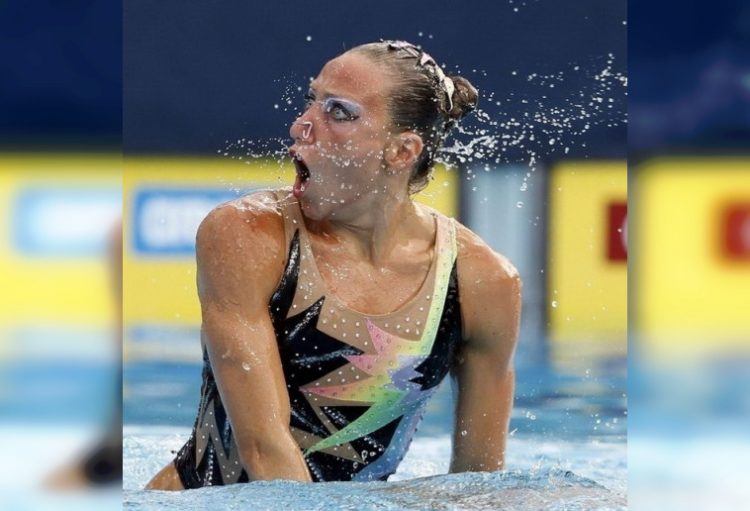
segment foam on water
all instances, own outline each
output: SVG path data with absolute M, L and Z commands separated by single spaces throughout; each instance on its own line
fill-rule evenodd
M 493 509 L 625 509 L 626 449 L 624 440 L 553 442 L 537 438 L 510 438 L 507 472 L 447 474 L 451 446 L 449 436 L 416 439 L 398 470 L 388 482 L 354 483 L 339 482 L 310 484 L 282 481 L 258 482 L 177 492 L 154 492 L 141 489 L 152 475 L 172 458 L 170 451 L 181 447 L 189 433 L 188 429 L 142 426 L 125 427 L 124 446 L 124 503 L 126 509 L 277 509 L 322 510 Z
M 567 471 L 552 469 L 531 474 L 522 472 L 453 474 L 395 483 L 358 483 L 355 488 L 352 483 L 332 483 L 310 484 L 274 481 L 174 493 L 160 492 L 124 492 L 124 509 L 204 509 L 208 508 L 270 510 L 286 509 L 305 510 L 340 510 L 363 511 L 371 509 L 386 510 L 493 510 L 500 509 L 557 510 L 626 509 L 625 498 L 614 494 L 596 483 Z

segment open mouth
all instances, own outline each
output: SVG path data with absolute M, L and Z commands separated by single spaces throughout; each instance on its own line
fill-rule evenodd
M 301 197 L 305 190 L 310 178 L 310 171 L 306 164 L 300 156 L 291 150 L 290 155 L 295 166 L 296 173 L 296 177 L 293 189 L 293 193 L 296 198 Z

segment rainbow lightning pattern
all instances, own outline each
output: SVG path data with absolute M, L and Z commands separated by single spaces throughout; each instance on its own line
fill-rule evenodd
M 332 386 L 305 386 L 300 389 L 308 395 L 313 394 L 326 397 L 334 397 L 338 400 L 373 403 L 366 412 L 346 426 L 308 448 L 304 455 L 347 443 L 371 433 L 418 407 L 433 392 L 420 390 L 422 386 L 410 380 L 422 375 L 414 369 L 429 356 L 439 327 L 448 287 L 448 282 L 456 256 L 455 232 L 451 228 L 451 239 L 447 250 L 439 250 L 432 298 L 422 334 L 417 340 L 406 339 L 384 331 L 368 319 L 366 323 L 374 352 L 346 357 L 350 364 L 369 375 L 367 378 Z

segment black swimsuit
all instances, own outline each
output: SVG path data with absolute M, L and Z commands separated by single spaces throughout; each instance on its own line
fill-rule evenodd
M 290 432 L 299 445 L 313 481 L 384 480 L 394 473 L 405 454 L 429 398 L 452 367 L 461 341 L 461 320 L 456 269 L 455 227 L 452 221 L 435 214 L 437 230 L 433 263 L 420 291 L 406 304 L 393 313 L 382 315 L 367 315 L 347 308 L 326 290 L 317 268 L 298 205 L 290 196 L 282 199 L 289 251 L 283 276 L 269 303 L 269 310 L 276 335 L 291 406 Z M 191 436 L 177 454 L 175 464 L 183 485 L 188 488 L 248 481 L 248 475 L 241 465 L 229 421 L 218 391 L 207 352 L 203 347 L 203 382 L 198 414 Z

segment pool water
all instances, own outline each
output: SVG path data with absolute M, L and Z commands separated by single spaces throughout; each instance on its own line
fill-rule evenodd
M 266 509 L 325 510 L 498 509 L 626 509 L 626 467 L 626 358 L 622 355 L 596 358 L 577 356 L 578 363 L 531 365 L 517 368 L 516 395 L 506 459 L 506 472 L 447 474 L 450 459 L 453 410 L 451 383 L 446 380 L 432 399 L 407 454 L 396 473 L 386 482 L 351 483 L 347 482 L 308 484 L 283 481 L 260 482 L 178 492 L 157 492 L 141 490 L 150 477 L 173 458 L 173 452 L 185 443 L 195 418 L 200 390 L 200 367 L 197 363 L 144 361 L 127 363 L 124 369 L 124 504 L 126 509 Z

